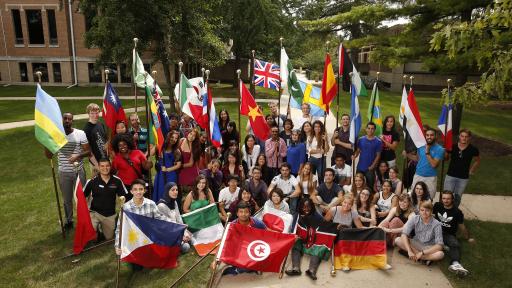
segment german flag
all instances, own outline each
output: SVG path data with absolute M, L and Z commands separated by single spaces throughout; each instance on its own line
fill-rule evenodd
M 329 260 L 331 249 L 337 236 L 336 224 L 329 222 L 325 222 L 322 218 L 318 219 L 311 217 L 303 217 L 301 216 L 297 222 L 296 229 L 296 233 L 299 238 L 297 240 L 293 249 L 298 249 L 306 254 L 316 256 L 324 260 Z
M 345 267 L 352 269 L 381 269 L 385 267 L 387 263 L 385 232 L 379 228 L 371 228 L 369 229 L 344 229 L 339 232 L 337 240 L 334 247 L 334 261 L 335 269 L 341 269 Z

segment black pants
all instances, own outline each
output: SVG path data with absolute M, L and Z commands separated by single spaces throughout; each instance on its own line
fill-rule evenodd
M 302 255 L 302 253 L 298 250 L 293 248 L 292 253 L 292 268 L 295 269 L 300 270 L 300 262 Z M 321 260 L 318 256 L 310 256 L 309 271 L 316 273 L 320 264 Z
M 455 261 L 460 262 L 460 245 L 458 240 L 455 235 L 450 234 L 446 233 L 443 233 L 443 240 L 445 245 L 449 247 L 449 251 L 446 251 L 451 260 L 451 262 Z

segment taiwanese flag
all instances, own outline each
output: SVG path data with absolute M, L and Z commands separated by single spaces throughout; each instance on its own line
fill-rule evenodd
M 341 269 L 347 267 L 351 269 L 381 269 L 385 267 L 387 263 L 386 246 L 386 239 L 385 232 L 379 228 L 372 228 L 364 229 L 344 229 L 340 231 L 334 248 L 334 264 L 336 269 Z
M 120 100 L 116 92 L 112 86 L 110 82 L 107 82 L 105 86 L 103 99 L 102 118 L 104 119 L 105 123 L 110 129 L 114 134 L 116 124 L 118 121 L 122 121 L 125 123 L 127 123 L 125 112 L 123 108 Z
M 73 251 L 75 255 L 80 254 L 88 242 L 96 239 L 97 235 L 96 231 L 94 230 L 90 216 L 89 209 L 86 201 L 81 182 L 78 176 L 76 180 L 75 193 L 77 208 L 77 223 L 75 231 L 73 247 Z
M 241 99 L 240 114 L 248 116 L 250 124 L 254 132 L 254 135 L 259 139 L 263 141 L 267 140 L 269 136 L 269 128 L 262 113 L 248 89 L 245 86 L 241 79 L 239 84 L 240 88 L 240 95 Z
M 218 255 L 218 259 L 223 262 L 238 267 L 256 271 L 269 272 L 273 272 L 278 273 L 285 258 L 287 256 L 295 241 L 295 235 L 270 231 L 234 223 L 229 223 L 221 244 L 220 251 Z
M 180 248 L 186 225 L 166 221 L 152 218 L 136 214 L 128 211 L 124 211 L 123 216 L 121 246 L 121 261 L 137 264 L 149 268 L 173 268 L 177 267 L 177 259 L 180 253 Z
M 296 233 L 298 237 L 298 243 L 302 244 L 302 249 L 305 254 L 317 256 L 321 259 L 327 260 L 330 256 L 330 252 L 337 236 L 337 224 L 330 222 L 325 222 L 322 218 L 318 218 L 311 216 L 300 216 L 296 225 Z

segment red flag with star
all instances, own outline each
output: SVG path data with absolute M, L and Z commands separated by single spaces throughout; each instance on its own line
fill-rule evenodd
M 250 124 L 253 130 L 255 136 L 259 139 L 263 141 L 267 140 L 269 136 L 270 130 L 260 109 L 259 108 L 250 92 L 240 79 L 240 95 L 241 99 L 240 114 L 243 115 L 248 116 Z

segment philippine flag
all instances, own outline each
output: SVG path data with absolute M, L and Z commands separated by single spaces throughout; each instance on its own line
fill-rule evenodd
M 186 227 L 185 225 L 147 217 L 126 211 L 124 211 L 123 215 L 121 247 L 121 261 L 137 264 L 149 268 L 175 268 L 177 265 L 177 259 L 180 253 L 180 247 Z

